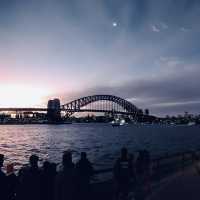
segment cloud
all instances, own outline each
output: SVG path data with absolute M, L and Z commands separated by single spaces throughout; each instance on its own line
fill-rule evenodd
M 188 66 L 182 69 L 178 67 L 174 69 L 174 72 L 170 74 L 158 74 L 154 78 L 150 77 L 147 79 L 143 79 L 130 81 L 122 84 L 114 85 L 102 86 L 104 85 L 91 87 L 84 90 L 74 92 L 66 94 L 60 94 L 62 97 L 62 102 L 67 102 L 70 100 L 89 95 L 102 94 L 110 94 L 122 97 L 130 101 L 138 107 L 143 108 L 141 109 L 149 108 L 152 114 L 164 115 L 167 114 L 175 114 L 186 111 L 197 113 L 199 113 L 200 109 L 200 93 L 199 88 L 200 82 L 199 78 L 200 70 L 198 66 Z M 67 98 L 70 97 L 70 99 Z
M 179 29 L 183 32 L 189 32 L 191 30 L 188 28 L 182 27 Z
M 160 32 L 160 30 L 156 25 L 152 25 L 151 28 L 153 32 Z
M 168 25 L 166 23 L 162 22 L 161 21 L 160 25 L 162 29 L 168 29 Z
M 165 30 L 169 28 L 167 24 L 163 22 L 159 22 L 161 23 L 151 25 L 151 30 L 154 32 L 159 32 Z
M 184 106 L 191 105 L 200 104 L 200 98 L 199 100 L 193 101 L 186 101 L 180 102 L 182 101 L 178 102 L 167 102 L 154 104 L 151 106 L 158 107 L 166 107 L 170 108 L 171 107 Z
M 178 67 L 182 69 L 185 67 L 184 62 L 184 60 L 178 57 L 162 57 L 162 55 L 157 61 L 156 59 L 155 64 L 159 66 L 165 66 L 167 71 L 168 69 L 170 73 L 172 69 L 173 71 L 174 69 L 177 70 L 176 68 Z
M 193 103 L 199 99 L 198 87 L 199 83 L 199 53 L 200 49 L 199 40 L 199 0 L 178 0 L 174 2 L 170 0 L 162 1 L 130 0 L 124 1 L 116 0 L 114 4 L 112 0 L 93 1 L 89 0 L 59 1 L 48 1 L 48 3 L 29 2 L 22 0 L 17 5 L 8 4 L 6 8 L 0 7 L 0 14 L 1 18 L 0 25 L 1 37 L 0 58 L 1 62 L 0 66 L 2 75 L 0 83 L 12 80 L 13 84 L 31 82 L 37 87 L 44 85 L 52 88 L 59 92 L 53 96 L 62 97 L 62 101 L 66 102 L 82 96 L 103 93 L 112 94 L 129 99 L 141 108 L 150 107 L 153 113 L 174 112 L 181 108 L 185 109 L 181 102 L 194 102 L 186 103 L 186 107 L 191 110 L 199 107 Z M 120 26 L 113 28 L 112 23 L 116 21 Z M 177 106 L 170 108 L 172 104 Z

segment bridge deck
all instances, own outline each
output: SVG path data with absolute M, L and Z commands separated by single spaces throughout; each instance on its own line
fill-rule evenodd
M 6 111 L 11 112 L 17 112 L 15 111 L 22 112 L 30 111 L 34 112 L 39 111 L 37 112 L 47 111 L 47 108 L 0 108 L 0 112 L 8 112 Z
M 69 112 L 74 112 L 72 113 L 77 112 L 108 112 L 122 114 L 131 115 L 135 113 L 133 113 L 125 112 L 112 110 L 96 109 L 68 109 L 62 108 L 64 109 L 60 109 L 60 111 Z M 48 109 L 46 108 L 0 108 L 0 112 L 47 112 Z

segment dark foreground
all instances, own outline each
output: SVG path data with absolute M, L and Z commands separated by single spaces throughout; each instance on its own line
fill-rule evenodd
M 155 159 L 151 159 L 149 153 L 145 149 L 133 154 L 129 154 L 126 148 L 122 148 L 121 154 L 114 164 L 112 169 L 108 169 L 96 171 L 92 166 L 90 162 L 87 158 L 87 154 L 82 151 L 80 160 L 75 165 L 72 161 L 72 154 L 69 150 L 63 154 L 62 169 L 58 170 L 56 164 L 45 161 L 41 170 L 38 166 L 38 162 L 39 158 L 35 155 L 30 156 L 29 165 L 20 169 L 17 176 L 16 174 L 15 176 L 13 164 L 9 164 L 6 169 L 6 175 L 1 169 L 3 167 L 4 157 L 1 153 L 0 155 L 0 199 L 3 200 L 73 200 L 83 199 L 110 200 L 126 199 L 133 200 L 152 199 L 150 200 L 180 199 L 184 200 L 189 198 L 191 193 L 192 195 L 190 199 L 198 199 L 198 192 L 200 189 L 200 169 L 198 165 L 200 154 L 200 150 L 196 151 L 173 154 L 174 155 L 165 155 Z M 107 181 L 101 182 L 91 183 L 92 179 L 97 176 L 102 175 L 102 173 L 112 173 L 113 178 Z
M 196 163 L 196 164 L 192 166 L 185 170 L 178 173 L 161 184 L 159 188 L 153 192 L 151 196 L 149 196 L 148 200 L 199 200 L 200 198 L 200 172 L 199 163 Z
M 6 200 L 58 200 L 99 199 L 119 199 L 119 197 L 126 200 L 131 191 L 132 192 L 135 185 L 141 183 L 149 182 L 149 175 L 150 157 L 149 152 L 145 150 L 141 150 L 138 154 L 136 160 L 134 154 L 129 154 L 127 148 L 122 148 L 120 157 L 116 161 L 112 170 L 102 170 L 101 172 L 113 172 L 113 180 L 101 183 L 91 184 L 92 179 L 94 175 L 100 173 L 100 171 L 95 171 L 85 152 L 81 152 L 80 160 L 75 165 L 72 160 L 72 151 L 65 151 L 62 158 L 62 169 L 57 171 L 57 167 L 55 163 L 51 163 L 47 161 L 44 162 L 41 170 L 38 165 L 39 157 L 36 155 L 31 155 L 29 159 L 29 165 L 20 169 L 17 176 L 14 172 L 14 165 L 12 164 L 7 165 L 6 174 L 1 170 L 4 163 L 4 155 L 0 154 L 0 186 L 1 190 L 0 195 L 1 199 Z

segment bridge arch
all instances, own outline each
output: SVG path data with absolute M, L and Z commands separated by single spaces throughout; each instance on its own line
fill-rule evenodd
M 93 96 L 88 96 L 77 99 L 61 106 L 61 109 L 67 111 L 69 115 L 73 114 L 73 113 L 81 111 L 81 107 L 82 108 L 94 102 L 101 101 L 109 101 L 117 104 L 122 107 L 125 111 L 124 113 L 135 114 L 137 113 L 139 109 L 133 104 L 130 102 L 126 100 L 116 96 L 112 95 L 91 95 Z

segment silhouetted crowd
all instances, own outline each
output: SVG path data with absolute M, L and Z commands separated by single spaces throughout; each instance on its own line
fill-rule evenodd
M 9 163 L 6 167 L 6 173 L 2 172 L 2 168 L 4 163 L 4 155 L 0 154 L 0 199 L 3 200 L 64 200 L 93 199 L 91 188 L 91 179 L 94 174 L 94 170 L 90 161 L 89 161 L 85 152 L 81 152 L 80 160 L 75 164 L 73 163 L 71 150 L 63 153 L 62 162 L 62 169 L 57 172 L 57 164 L 46 161 L 43 164 L 42 168 L 38 167 L 39 157 L 35 155 L 31 155 L 29 159 L 29 166 L 23 167 L 19 170 L 18 175 L 15 174 L 14 165 Z M 113 168 L 115 192 L 114 199 L 128 199 L 129 194 L 134 191 L 134 195 L 139 199 L 143 199 L 144 193 L 151 191 L 149 170 L 150 162 L 150 157 L 148 151 L 144 150 L 139 152 L 136 159 L 135 154 L 128 154 L 127 148 L 122 148 L 120 156 L 115 163 Z

